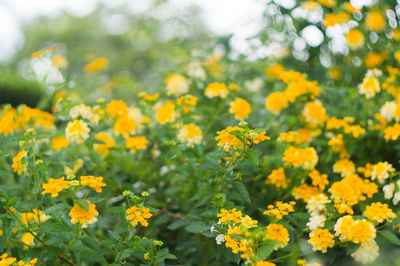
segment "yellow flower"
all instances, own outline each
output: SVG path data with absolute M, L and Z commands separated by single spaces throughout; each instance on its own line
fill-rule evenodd
M 230 103 L 230 107 L 229 112 L 233 114 L 234 114 L 236 120 L 242 120 L 246 119 L 249 115 L 251 111 L 251 107 L 250 105 L 245 99 L 241 98 L 237 98 L 236 100 Z
M 134 152 L 138 150 L 142 150 L 147 148 L 148 141 L 145 136 L 136 136 L 132 137 L 129 137 L 125 138 L 126 143 L 126 147 L 132 152 Z
M 279 168 L 274 170 L 268 175 L 268 179 L 264 181 L 266 182 L 265 183 L 269 185 L 273 185 L 277 187 L 278 188 L 286 188 L 288 184 L 291 181 L 286 178 L 285 173 L 283 168 Z
M 285 150 L 283 160 L 285 161 L 285 165 L 290 165 L 296 167 L 302 167 L 305 169 L 310 169 L 314 168 L 318 161 L 318 156 L 316 151 L 313 147 L 301 148 L 290 146 L 289 148 Z
M 68 146 L 70 143 L 65 136 L 57 136 L 59 137 L 55 137 L 51 138 L 51 144 L 52 144 L 51 148 L 53 151 L 57 151 L 62 149 Z
M 379 32 L 384 30 L 386 25 L 385 17 L 384 16 L 380 10 L 376 9 L 369 11 L 366 16 L 365 23 L 366 28 L 370 31 L 374 31 Z
M 115 118 L 116 118 L 128 115 L 128 111 L 127 104 L 122 100 L 113 100 L 106 106 L 106 110 L 110 116 L 110 117 Z
M 375 95 L 381 91 L 380 85 L 378 79 L 375 77 L 365 77 L 363 80 L 362 84 L 360 84 L 359 89 L 359 93 L 365 95 L 367 99 L 368 99 L 375 96 Z
M 346 176 L 354 173 L 356 169 L 354 163 L 348 159 L 345 158 L 345 159 L 338 160 L 333 166 L 333 172 L 336 173 L 340 173 L 342 177 L 344 177 Z
M 86 73 L 87 72 L 90 73 L 94 73 L 98 72 L 103 69 L 107 67 L 109 63 L 107 59 L 103 58 L 96 58 L 86 65 L 84 69 Z
M 287 230 L 283 225 L 279 224 L 271 224 L 266 227 L 267 232 L 266 233 L 266 239 L 280 242 L 280 243 L 275 245 L 274 248 L 276 251 L 279 247 L 281 248 L 285 247 L 289 241 L 289 234 Z
M 382 64 L 384 60 L 384 56 L 381 54 L 374 52 L 369 52 L 367 56 L 364 58 L 364 62 L 367 68 L 375 68 Z
M 387 221 L 391 221 L 397 217 L 397 215 L 393 213 L 392 209 L 389 208 L 388 204 L 379 202 L 377 202 L 369 205 L 368 205 L 363 213 L 363 216 L 367 217 L 368 219 L 376 221 L 378 223 L 382 223 L 386 220 Z
M 329 8 L 331 8 L 335 7 L 337 3 L 336 4 L 336 0 L 317 0 L 319 3 Z
M 173 102 L 172 104 L 172 101 L 167 101 L 163 106 L 157 109 L 156 116 L 156 121 L 161 124 L 164 125 L 164 124 L 174 122 L 176 118 L 175 106 Z
M 215 82 L 208 85 L 205 90 L 205 94 L 208 98 L 212 98 L 217 97 L 226 98 L 229 92 L 225 84 L 223 83 Z
M 93 189 L 97 192 L 99 193 L 102 192 L 102 187 L 104 187 L 107 185 L 103 182 L 103 177 L 99 176 L 100 177 L 90 176 L 81 176 L 80 179 L 80 184 L 88 186 Z
M 322 174 L 317 170 L 313 169 L 309 174 L 309 178 L 310 177 L 312 181 L 312 185 L 319 188 L 321 191 L 325 189 L 325 186 L 329 184 L 328 178 L 327 174 Z
M 130 215 L 126 216 L 126 219 L 131 222 L 129 223 L 133 226 L 137 226 L 139 222 L 142 226 L 147 227 L 148 225 L 148 221 L 146 220 L 152 217 L 152 215 L 150 212 L 149 208 L 143 207 L 139 207 L 133 206 L 126 210 L 127 215 L 128 214 Z
M 52 59 L 52 64 L 55 68 L 59 69 L 66 68 L 68 66 L 68 62 L 65 57 L 64 57 L 61 55 L 55 55 Z
M 240 89 L 240 88 L 237 84 L 232 82 L 233 83 L 228 84 L 230 85 L 228 86 L 231 91 L 239 91 Z M 400 61 L 399 59 L 398 61 Z
M 272 80 L 278 79 L 279 75 L 285 71 L 285 69 L 283 65 L 279 64 L 275 64 L 275 65 L 270 66 L 266 68 L 265 67 L 265 72 L 268 78 Z
M 281 111 L 283 109 L 287 107 L 288 105 L 288 101 L 284 93 L 280 92 L 274 92 L 270 94 L 269 94 L 267 98 L 266 99 L 265 106 L 267 110 L 268 110 L 275 115 L 278 115 Z
M 29 232 L 25 233 L 21 236 L 21 242 L 28 246 L 34 246 L 34 236 Z
M 189 111 L 190 106 L 196 106 L 198 98 L 194 96 L 190 95 L 184 95 L 186 96 L 182 96 L 177 99 L 176 102 L 178 106 L 183 106 L 183 110 L 185 114 L 186 113 Z
M 9 108 L 0 113 L 0 134 L 7 136 L 7 135 L 15 130 L 17 125 L 16 124 L 14 120 L 15 113 L 15 109 L 13 108 Z
M 261 260 L 263 261 L 258 261 L 256 265 L 257 266 L 276 266 L 276 264 L 271 262 L 265 261 Z
M 99 214 L 95 208 L 95 204 L 91 204 L 90 200 L 86 200 L 86 201 L 88 205 L 88 211 L 87 211 L 76 204 L 73 206 L 69 214 L 71 218 L 71 220 L 70 220 L 72 224 L 79 223 L 81 224 L 82 228 L 86 228 L 88 224 L 91 224 L 97 221 L 97 217 L 95 217 Z
M 334 246 L 334 235 L 330 233 L 328 229 L 316 229 L 310 233 L 310 238 L 308 241 L 313 247 L 313 251 L 322 251 L 320 252 L 325 253 L 327 252 L 327 248 L 330 248 Z
M 340 181 L 334 182 L 329 190 L 331 194 L 331 198 L 334 199 L 334 205 L 339 213 L 346 213 L 353 214 L 353 211 L 351 207 L 357 204 L 362 201 L 366 200 L 367 197 L 371 197 L 378 192 L 378 186 L 374 183 L 363 179 L 358 176 L 359 175 L 353 174 L 348 175 Z
M 346 35 L 347 44 L 350 48 L 354 50 L 362 47 L 364 43 L 365 40 L 363 35 L 359 30 L 355 29 L 351 29 Z
M 268 210 L 264 211 L 263 214 L 265 215 L 272 216 L 279 220 L 283 218 L 283 216 L 287 215 L 292 212 L 294 212 L 294 208 L 293 207 L 296 203 L 293 201 L 286 203 L 279 201 L 278 200 L 275 204 L 275 206 L 271 204 L 269 205 L 268 206 Z
M 5 253 L 0 256 L 0 265 L 5 266 L 13 265 L 13 264 L 16 260 L 16 258 L 10 257 L 9 258 L 7 253 Z
M 338 219 L 334 227 L 335 235 L 338 236 L 341 241 L 350 241 L 357 244 L 366 242 L 375 238 L 376 236 L 376 230 L 372 223 L 363 219 L 364 220 L 354 220 L 351 216 L 347 215 Z
M 69 142 L 83 143 L 83 141 L 90 137 L 89 136 L 90 129 L 87 125 L 83 120 L 75 120 L 73 121 L 68 123 L 65 132 L 66 137 Z
M 168 95 L 172 95 L 177 96 L 187 93 L 189 89 L 189 82 L 184 76 L 177 74 L 170 74 L 164 81 L 167 86 L 166 88 L 167 92 Z
M 398 123 L 396 123 L 392 126 L 387 127 L 384 131 L 384 137 L 386 141 L 393 140 L 397 140 L 400 135 L 400 124 Z
M 12 159 L 13 161 L 12 168 L 15 170 L 13 171 L 17 173 L 20 175 L 21 173 L 26 171 L 27 167 L 26 163 L 22 163 L 22 159 L 27 155 L 27 151 L 26 150 L 22 150 Z
M 33 266 L 37 263 L 38 259 L 36 258 L 33 259 L 28 262 L 26 262 L 22 260 L 18 261 L 17 265 L 20 266 Z
M 314 196 L 316 196 L 320 194 L 320 192 L 319 188 L 311 186 L 305 183 L 303 183 L 303 184 L 297 187 L 293 188 L 292 193 L 292 194 L 295 198 L 296 199 L 302 199 L 307 202 L 309 200 Z
M 202 138 L 202 133 L 201 129 L 197 126 L 193 124 L 188 124 L 186 125 L 185 125 L 179 130 L 177 138 L 180 142 L 185 143 L 187 143 L 188 148 L 189 147 L 194 147 L 194 144 L 201 144 Z
M 219 218 L 219 222 L 225 224 L 236 223 L 240 223 L 241 221 L 242 213 L 241 211 L 236 209 L 237 208 L 230 209 L 232 210 L 221 209 L 217 216 Z
M 95 135 L 95 139 L 102 141 L 105 144 L 97 144 L 97 143 L 93 145 L 95 150 L 100 154 L 105 155 L 109 153 L 109 149 L 115 147 L 115 142 L 111 136 L 107 133 L 105 132 L 101 132 Z
M 216 138 L 214 139 L 218 141 L 217 146 L 221 147 L 222 146 L 225 151 L 228 151 L 230 147 L 234 150 L 239 149 L 243 149 L 244 147 L 244 143 L 238 138 L 234 135 L 229 132 L 236 131 L 243 131 L 243 128 L 241 128 L 237 126 L 233 127 L 230 126 L 225 129 L 220 131 L 217 131 L 218 136 L 214 137 Z M 247 139 L 249 144 L 251 140 L 254 144 L 257 144 L 263 141 L 270 139 L 268 136 L 265 136 L 266 132 L 264 131 L 265 132 L 251 134 L 247 134 Z
M 349 15 L 345 12 L 341 12 L 339 13 L 330 13 L 326 15 L 325 15 L 323 24 L 324 24 L 325 29 L 326 28 L 330 26 L 333 26 L 337 24 L 341 24 L 347 22 L 349 19 Z
M 314 124 L 321 124 L 326 121 L 328 117 L 327 116 L 326 112 L 322 104 L 318 101 L 313 101 L 315 102 L 308 102 L 305 106 L 303 110 L 303 114 L 307 122 Z
M 160 94 L 159 93 L 155 93 L 151 95 L 152 94 L 147 94 L 146 92 L 142 92 L 138 94 L 138 96 L 146 101 L 150 102 L 154 101 L 159 98 Z
M 385 161 L 386 162 L 379 162 L 373 166 L 371 173 L 371 180 L 379 179 L 378 180 L 382 185 L 385 181 L 385 180 L 389 178 L 389 174 L 395 172 L 395 170 L 391 164 Z
M 135 126 L 135 121 L 131 118 L 127 116 L 123 117 L 119 117 L 116 121 L 113 128 L 115 134 L 118 135 L 127 136 L 127 135 L 135 133 L 136 125 Z
M 51 194 L 51 197 L 55 197 L 59 195 L 57 194 L 64 189 L 68 189 L 70 186 L 70 182 L 68 181 L 64 181 L 65 177 L 63 177 L 59 179 L 55 179 L 51 178 L 49 179 L 47 184 L 43 184 L 42 187 L 44 190 L 41 194 L 43 195 L 47 193 Z

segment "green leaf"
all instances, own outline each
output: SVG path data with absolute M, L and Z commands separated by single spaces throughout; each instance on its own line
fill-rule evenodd
M 221 167 L 217 160 L 213 159 L 211 159 L 205 158 L 204 163 L 200 164 L 198 168 L 203 171 L 207 171 L 211 170 L 216 171 L 214 170 L 219 170 Z
M 384 231 L 380 231 L 379 233 L 390 242 L 395 245 L 400 246 L 400 239 L 393 233 L 387 230 L 382 230 Z
M 249 194 L 245 186 L 242 182 L 234 182 L 233 185 L 235 189 L 236 190 L 237 190 L 240 196 L 242 201 L 246 203 L 251 203 L 251 199 Z
M 259 162 L 259 158 L 261 154 L 258 150 L 252 149 L 251 149 L 247 151 L 247 156 L 250 161 L 255 165 L 258 166 L 260 161 Z
M 171 223 L 167 228 L 170 230 L 175 230 L 179 228 L 188 224 L 188 221 L 184 219 L 179 219 L 181 220 L 177 220 Z
M 268 258 L 269 256 L 273 251 L 274 250 L 272 246 L 262 246 L 258 248 L 257 255 L 260 260 L 264 260 Z
M 209 230 L 210 228 L 210 226 L 209 226 L 203 222 L 199 221 L 197 222 L 192 223 L 185 227 L 185 228 L 188 232 L 195 233 L 199 233 L 203 231 Z
M 78 200 L 76 200 L 75 203 L 80 207 L 87 211 L 89 211 L 89 206 L 86 200 L 82 199 Z

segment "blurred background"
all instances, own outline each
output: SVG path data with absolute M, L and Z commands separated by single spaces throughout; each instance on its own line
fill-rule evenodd
M 248 86 L 263 85 L 259 78 L 265 67 L 277 62 L 282 63 L 288 69 L 300 70 L 316 80 L 326 79 L 332 69 L 349 84 L 356 84 L 364 74 L 362 59 L 373 46 L 383 47 L 377 34 L 370 33 L 368 49 L 364 49 L 350 59 L 345 37 L 352 26 L 357 27 L 357 18 L 350 23 L 324 28 L 325 7 L 316 3 L 321 1 L 267 0 L 91 0 L 80 1 L 60 0 L 0 0 L 0 103 L 10 103 L 15 106 L 22 103 L 34 106 L 46 99 L 39 107 L 46 108 L 46 102 L 56 90 L 74 87 L 78 84 L 88 84 L 88 88 L 104 85 L 129 88 L 120 92 L 120 96 L 133 95 L 140 91 L 159 91 L 167 74 L 185 69 L 190 62 L 197 61 L 211 65 L 220 62 L 227 66 L 226 75 L 214 78 L 232 79 Z M 33 60 L 31 54 L 46 47 L 57 47 L 57 53 L 68 59 L 68 68 L 61 70 L 53 67 L 49 59 Z M 97 83 L 88 83 L 92 77 L 79 75 L 87 63 L 99 56 L 109 60 L 109 66 L 103 75 L 96 76 Z M 390 27 L 396 28 L 399 5 L 397 0 L 386 0 L 381 8 L 389 8 L 390 12 L 386 11 Z M 381 4 L 373 0 L 355 0 L 349 2 L 356 8 Z M 346 66 L 351 63 L 352 74 L 346 76 Z M 360 72 L 354 71 L 354 66 L 360 67 Z M 339 5 L 350 1 L 337 1 Z M 386 40 L 384 45 L 394 45 Z M 118 98 L 118 88 L 113 95 Z M 83 92 L 86 88 L 74 88 Z

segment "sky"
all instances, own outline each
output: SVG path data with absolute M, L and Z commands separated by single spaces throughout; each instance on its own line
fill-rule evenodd
M 128 3 L 129 9 L 134 13 L 138 13 L 145 12 L 149 6 L 150 0 L 85 0 L 81 1 L 75 0 L 0 0 L 0 62 L 7 62 L 23 43 L 24 39 L 21 28 L 24 24 L 29 23 L 39 16 L 46 16 L 55 17 L 61 12 L 66 11 L 76 16 L 84 16 L 90 14 L 99 2 L 111 7 L 117 7 Z M 234 34 L 235 38 L 239 40 L 244 39 L 256 33 L 261 26 L 263 7 L 268 0 L 169 0 L 172 10 L 178 10 L 194 4 L 200 7 L 202 16 L 207 26 L 214 32 L 218 34 Z M 229 12 L 226 11 L 229 6 Z

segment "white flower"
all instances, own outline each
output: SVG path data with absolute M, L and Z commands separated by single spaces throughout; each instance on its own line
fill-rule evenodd
M 395 102 L 393 101 L 387 101 L 389 102 L 385 102 L 385 104 L 381 107 L 380 111 L 380 115 L 386 119 L 389 122 L 393 119 L 395 110 L 396 110 L 397 106 Z
M 224 239 L 225 235 L 223 234 L 219 234 L 219 236 L 218 234 L 216 238 L 216 242 L 219 246 L 220 245 L 224 242 L 225 242 L 225 237 Z
M 190 63 L 187 68 L 187 72 L 188 76 L 192 78 L 196 78 L 201 80 L 205 80 L 206 78 L 206 73 L 202 66 L 201 67 L 201 63 L 197 61 Z
M 375 240 L 371 239 L 366 242 L 361 243 L 360 247 L 351 255 L 356 261 L 361 263 L 363 264 L 372 263 L 379 255 L 379 247 L 376 243 Z
M 262 79 L 258 78 L 257 78 L 252 81 L 246 81 L 244 85 L 250 92 L 256 92 L 260 90 L 263 85 L 263 83 Z
M 315 216 L 311 216 L 308 223 L 306 225 L 311 229 L 309 230 L 313 231 L 319 227 L 324 227 L 324 224 L 326 220 L 326 217 L 323 215 L 313 215 Z
M 371 180 L 373 180 L 378 179 L 381 184 L 382 184 L 386 181 L 385 180 L 389 178 L 389 173 L 395 172 L 395 170 L 392 166 L 392 165 L 387 162 L 378 162 L 378 163 L 374 165 L 373 170 L 371 173 Z
M 78 104 L 80 105 L 77 105 L 72 108 L 71 107 L 70 113 L 69 113 L 72 118 L 75 119 L 79 117 L 81 117 L 89 120 L 92 118 L 93 114 L 91 107 L 87 106 L 83 104 Z
M 385 199 L 391 199 L 393 196 L 394 191 L 395 187 L 394 183 L 390 183 L 392 184 L 385 185 L 383 188 L 384 194 Z
M 397 205 L 400 200 L 400 192 L 396 192 L 394 195 L 393 200 L 393 204 L 396 205 Z

